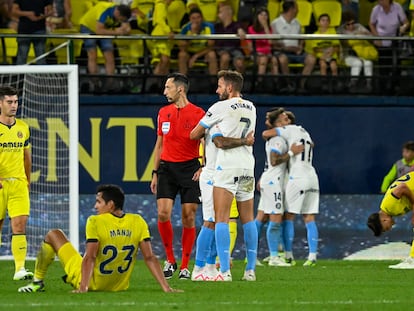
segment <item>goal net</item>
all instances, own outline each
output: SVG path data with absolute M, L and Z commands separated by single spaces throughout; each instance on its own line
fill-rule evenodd
M 30 196 L 31 209 L 26 231 L 28 242 L 28 257 L 35 257 L 41 242 L 48 230 L 58 228 L 63 230 L 69 237 L 74 246 L 79 250 L 79 226 L 78 207 L 79 203 L 78 184 L 78 67 L 74 65 L 62 65 L 24 66 L 0 66 L 0 85 L 10 85 L 19 89 L 19 109 L 18 118 L 22 119 L 29 125 L 31 134 L 30 140 L 32 148 L 32 166 Z M 9 219 L 6 219 L 2 232 L 2 246 L 0 250 L 0 255 L 11 257 L 11 231 Z

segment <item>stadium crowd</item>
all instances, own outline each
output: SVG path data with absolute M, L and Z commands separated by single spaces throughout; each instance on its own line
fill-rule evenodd
M 170 72 L 176 71 L 193 76 L 210 76 L 205 85 L 200 83 L 200 92 L 214 90 L 216 73 L 220 70 L 234 69 L 246 76 L 245 91 L 295 94 L 312 92 L 333 93 L 367 93 L 378 92 L 389 95 L 402 94 L 408 90 L 403 85 L 413 79 L 413 53 L 410 40 L 360 40 L 357 35 L 397 37 L 414 35 L 411 23 L 414 5 L 407 0 L 352 1 L 322 0 L 288 0 L 284 1 L 266 0 L 255 1 L 219 0 L 202 1 L 198 0 L 120 0 L 111 2 L 91 0 L 45 0 L 40 5 L 20 0 L 4 0 L 2 4 L 0 33 L 37 34 L 50 34 L 51 39 L 34 40 L 32 48 L 29 40 L 8 38 L 4 39 L 3 63 L 20 64 L 32 60 L 66 40 L 52 36 L 63 34 L 132 35 L 131 39 L 74 39 L 74 56 L 84 77 L 82 92 L 95 92 L 122 93 L 160 92 L 164 83 L 163 78 Z M 259 36 L 263 34 L 287 35 L 316 34 L 316 39 L 301 40 L 289 38 L 278 40 L 263 38 L 246 39 L 246 35 Z M 65 48 L 46 56 L 46 63 L 67 63 Z M 196 35 L 213 35 L 217 34 L 236 35 L 235 39 L 196 39 Z M 331 39 L 336 34 L 355 36 L 355 40 Z M 139 39 L 134 35 L 144 35 L 146 39 Z M 44 63 L 44 58 L 39 58 L 36 63 Z M 118 75 L 119 79 L 109 77 Z M 178 34 L 181 39 L 174 39 Z

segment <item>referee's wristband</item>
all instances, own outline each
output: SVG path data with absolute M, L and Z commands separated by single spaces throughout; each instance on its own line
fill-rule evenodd
M 293 157 L 294 155 L 293 151 L 289 150 L 288 153 L 289 157 Z
M 152 177 L 155 173 L 156 174 L 158 175 L 158 171 L 156 170 L 152 170 Z

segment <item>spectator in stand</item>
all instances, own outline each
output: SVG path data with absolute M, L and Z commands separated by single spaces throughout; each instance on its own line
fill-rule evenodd
M 217 60 L 214 48 L 215 40 L 197 39 L 191 40 L 181 40 L 179 43 L 179 52 L 178 56 L 179 68 L 180 73 L 187 74 L 188 68 L 192 68 L 197 61 L 197 60 L 202 59 L 208 63 L 208 71 L 210 76 L 215 76 L 217 73 Z M 180 34 L 189 36 L 200 35 L 209 35 L 214 34 L 214 25 L 203 21 L 203 16 L 201 10 L 198 8 L 192 8 L 189 14 L 189 22 L 182 29 Z
M 46 34 L 46 18 L 52 15 L 53 11 L 52 0 L 41 0 L 37 1 L 25 0 L 15 0 L 13 5 L 12 14 L 19 18 L 18 29 L 18 34 L 37 35 Z M 46 38 L 37 38 L 29 36 L 17 38 L 18 48 L 16 63 L 18 65 L 26 64 L 29 51 L 32 42 L 36 57 L 38 57 L 45 54 L 46 48 L 45 46 L 46 42 Z M 42 65 L 46 65 L 46 58 L 43 57 L 37 61 L 37 64 Z
M 357 89 L 358 83 L 358 79 L 363 68 L 366 79 L 366 83 L 365 87 L 367 92 L 370 92 L 372 89 L 373 59 L 367 59 L 368 54 L 366 55 L 356 52 L 360 49 L 353 49 L 353 46 L 360 47 L 363 49 L 359 51 L 369 51 L 370 48 L 376 52 L 375 47 L 365 40 L 344 40 L 341 41 L 343 49 L 342 49 L 344 60 L 346 65 L 351 68 L 351 80 L 349 85 L 349 89 L 352 93 Z M 343 14 L 343 24 L 338 29 L 338 34 L 355 35 L 371 35 L 370 31 L 356 21 L 353 11 L 348 11 Z
M 72 28 L 71 18 L 72 14 L 71 1 L 69 0 L 54 0 L 53 3 L 53 16 L 49 17 L 47 20 L 48 27 L 51 32 L 55 29 L 68 29 Z
M 155 0 L 133 0 L 131 4 L 131 8 L 133 19 L 131 22 L 131 28 L 140 30 L 144 33 L 150 33 L 150 25 L 152 22 L 153 11 L 155 10 Z
M 258 78 L 256 82 L 258 90 L 263 89 L 263 78 L 266 73 L 269 62 L 271 67 L 271 75 L 278 75 L 279 71 L 279 65 L 278 58 L 272 54 L 272 44 L 270 39 L 254 39 L 254 46 L 253 44 L 253 40 L 248 40 L 249 47 L 250 51 L 255 51 L 257 62 L 258 69 L 257 70 Z M 247 33 L 254 35 L 268 34 L 272 34 L 269 17 L 269 13 L 267 9 L 262 7 L 256 11 L 252 25 L 248 27 Z
M 341 0 L 342 4 L 342 12 L 352 12 L 355 17 L 355 21 L 358 21 L 359 11 L 359 0 Z
M 414 141 L 407 141 L 402 147 L 402 158 L 395 162 L 388 173 L 384 178 L 381 187 L 381 193 L 385 193 L 392 182 L 398 178 L 414 170 Z
M 235 70 L 241 73 L 245 71 L 244 55 L 241 49 L 240 44 L 240 40 L 229 40 L 216 40 L 216 44 L 215 44 L 218 57 L 219 57 L 219 70 L 229 70 L 231 60 Z M 233 10 L 230 4 L 222 4 L 219 9 L 218 18 L 221 21 L 215 24 L 215 34 L 237 34 L 241 39 L 245 39 L 245 32 L 242 27 L 240 23 L 233 21 Z
M 311 74 L 316 62 L 316 58 L 313 54 L 309 54 L 304 51 L 305 42 L 304 40 L 290 39 L 274 40 L 274 49 L 277 53 L 282 73 L 286 75 L 289 74 L 289 70 L 288 63 L 298 64 L 304 64 L 302 75 L 307 76 Z M 273 34 L 291 35 L 302 34 L 302 27 L 296 17 L 298 13 L 298 6 L 296 1 L 284 1 L 282 7 L 283 11 L 279 17 L 272 21 L 271 26 Z M 306 79 L 301 79 L 299 89 L 300 92 L 305 92 L 305 87 Z M 286 58 L 282 56 L 286 54 Z
M 373 35 L 378 36 L 396 36 L 404 34 L 408 29 L 409 31 L 410 24 L 404 11 L 400 4 L 391 0 L 378 0 L 378 4 L 371 11 L 369 27 Z M 380 64 L 379 69 L 379 73 L 381 77 L 380 89 L 387 93 L 394 88 L 393 81 L 393 77 L 395 77 L 397 73 L 397 57 L 393 50 L 393 46 L 395 46 L 391 40 L 377 40 L 373 42 L 378 47 L 379 57 L 378 63 Z M 391 79 L 387 77 L 391 72 Z
M 13 29 L 17 31 L 18 22 L 18 18 L 14 16 L 12 11 L 13 7 L 13 0 L 1 0 L 0 3 L 0 28 L 8 28 Z
M 153 71 L 154 75 L 160 75 L 164 76 L 168 74 L 170 69 L 170 65 L 171 51 L 174 45 L 174 41 L 173 40 L 175 33 L 179 32 L 180 28 L 180 23 L 184 15 L 185 5 L 182 0 L 158 0 L 155 4 L 153 18 L 153 29 L 150 36 L 168 36 L 171 40 L 148 40 L 147 43 L 152 55 L 153 60 L 157 58 L 157 62 Z
M 80 21 L 81 27 L 80 32 L 84 34 L 111 35 L 128 35 L 131 29 L 128 20 L 131 16 L 131 10 L 129 6 L 125 5 L 119 5 L 115 3 L 100 1 L 88 11 L 83 16 Z M 115 71 L 115 62 L 113 49 L 113 44 L 111 39 L 85 39 L 84 46 L 88 55 L 88 70 L 90 74 L 98 74 L 97 55 L 97 46 L 99 45 L 105 59 L 105 70 L 107 75 L 114 75 Z M 108 88 L 110 84 L 108 79 Z
M 320 69 L 320 76 L 327 76 L 329 67 L 332 76 L 338 76 L 338 62 L 339 58 L 340 44 L 339 40 L 331 39 L 320 39 L 316 40 L 312 40 L 311 44 L 316 58 L 317 58 Z M 321 14 L 318 19 L 319 26 L 317 31 L 313 34 L 320 35 L 329 35 L 336 34 L 336 31 L 330 25 L 330 16 L 327 14 Z M 326 81 L 322 80 L 322 91 L 329 91 L 329 84 L 326 83 Z

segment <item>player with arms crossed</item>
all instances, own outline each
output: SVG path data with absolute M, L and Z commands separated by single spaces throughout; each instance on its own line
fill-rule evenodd
M 386 192 L 380 205 L 380 210 L 370 215 L 367 222 L 368 227 L 373 231 L 375 236 L 379 236 L 384 232 L 391 230 L 395 222 L 394 221 L 393 216 L 401 216 L 413 211 L 414 205 L 414 172 L 409 172 L 409 173 L 400 177 L 391 184 Z M 388 266 L 392 269 L 414 269 L 414 242 L 413 240 L 409 256 L 405 260 L 398 264 Z M 410 221 L 414 226 L 414 213 Z
M 216 257 L 217 253 L 215 239 L 215 219 L 213 197 L 214 173 L 218 148 L 215 146 L 214 142 L 219 144 L 224 148 L 233 148 L 245 145 L 253 146 L 254 142 L 253 131 L 246 136 L 247 139 L 223 137 L 217 125 L 205 131 L 204 142 L 205 149 L 204 152 L 205 164 L 200 175 L 200 186 L 202 202 L 203 221 L 203 225 L 197 238 L 195 265 L 191 277 L 192 281 L 215 281 L 218 272 L 216 268 Z M 233 200 L 230 212 L 229 226 L 230 234 L 230 255 L 235 243 L 235 238 L 237 234 L 237 226 L 236 233 L 232 238 L 231 223 L 236 224 L 231 218 L 234 214 L 238 218 L 238 212 L 236 202 L 237 201 Z M 192 138 L 194 132 L 190 132 L 190 138 Z
M 138 247 L 141 251 L 146 265 L 164 292 L 178 291 L 172 289 L 165 279 L 160 265 L 152 250 L 148 225 L 141 216 L 136 214 L 124 213 L 123 208 L 125 197 L 123 190 L 117 185 L 101 185 L 97 187 L 95 207 L 97 214 L 89 217 L 86 224 L 86 249 L 83 258 L 69 241 L 63 232 L 58 229 L 51 230 L 46 235 L 37 256 L 33 283 L 18 289 L 19 292 L 41 292 L 45 290 L 43 281 L 49 266 L 57 254 L 66 273 L 65 282 L 72 285 L 75 293 L 82 293 L 90 291 L 119 291 L 128 289 L 131 276 L 137 256 Z
M 12 233 L 11 244 L 11 249 L 14 259 L 15 269 L 14 280 L 23 280 L 33 278 L 33 273 L 25 269 L 25 261 L 27 253 L 27 248 L 26 227 L 30 211 L 30 201 L 29 197 L 30 177 L 32 163 L 31 156 L 30 133 L 28 125 L 21 120 L 15 118 L 18 108 L 18 90 L 9 86 L 2 86 L 0 89 L 0 195 L 0 233 L 7 213 L 10 219 Z M 1 233 L 0 235 L 0 244 L 1 242 Z
M 247 135 L 255 130 L 256 120 L 256 109 L 252 102 L 242 99 L 241 92 L 243 85 L 243 76 L 235 71 L 223 70 L 218 73 L 218 86 L 216 92 L 219 96 L 220 101 L 211 106 L 196 128 L 192 132 L 192 138 L 197 139 L 204 135 L 205 129 L 209 129 L 216 125 L 220 126 L 221 136 L 240 139 L 244 145 L 239 147 L 227 149 L 219 140 L 214 140 L 218 148 L 215 166 L 213 196 L 216 225 L 215 230 L 216 245 L 220 263 L 220 273 L 216 279 L 218 281 L 233 281 L 230 269 L 230 252 L 229 218 L 232 199 L 236 198 L 240 219 L 243 226 L 247 256 L 247 265 L 242 279 L 248 281 L 256 281 L 255 268 L 257 249 L 257 231 L 254 221 L 253 200 L 255 183 L 254 178 L 254 167 L 255 163 L 252 147 L 247 145 Z
M 302 144 L 304 148 L 303 152 L 295 155 L 291 150 L 288 153 L 290 157 L 289 164 L 289 178 L 287 183 L 285 192 L 286 198 L 286 208 L 284 224 L 285 250 L 285 261 L 294 265 L 295 263 L 293 257 L 292 245 L 294 238 L 294 219 L 296 214 L 302 214 L 306 226 L 309 251 L 308 258 L 303 265 L 311 267 L 316 265 L 316 261 L 318 244 L 318 229 L 315 220 L 315 215 L 319 213 L 319 181 L 315 169 L 312 164 L 313 152 L 314 144 L 309 133 L 303 127 L 296 125 L 288 125 L 263 131 L 263 137 L 267 139 L 274 136 L 280 136 L 287 141 L 289 148 L 294 144 Z

